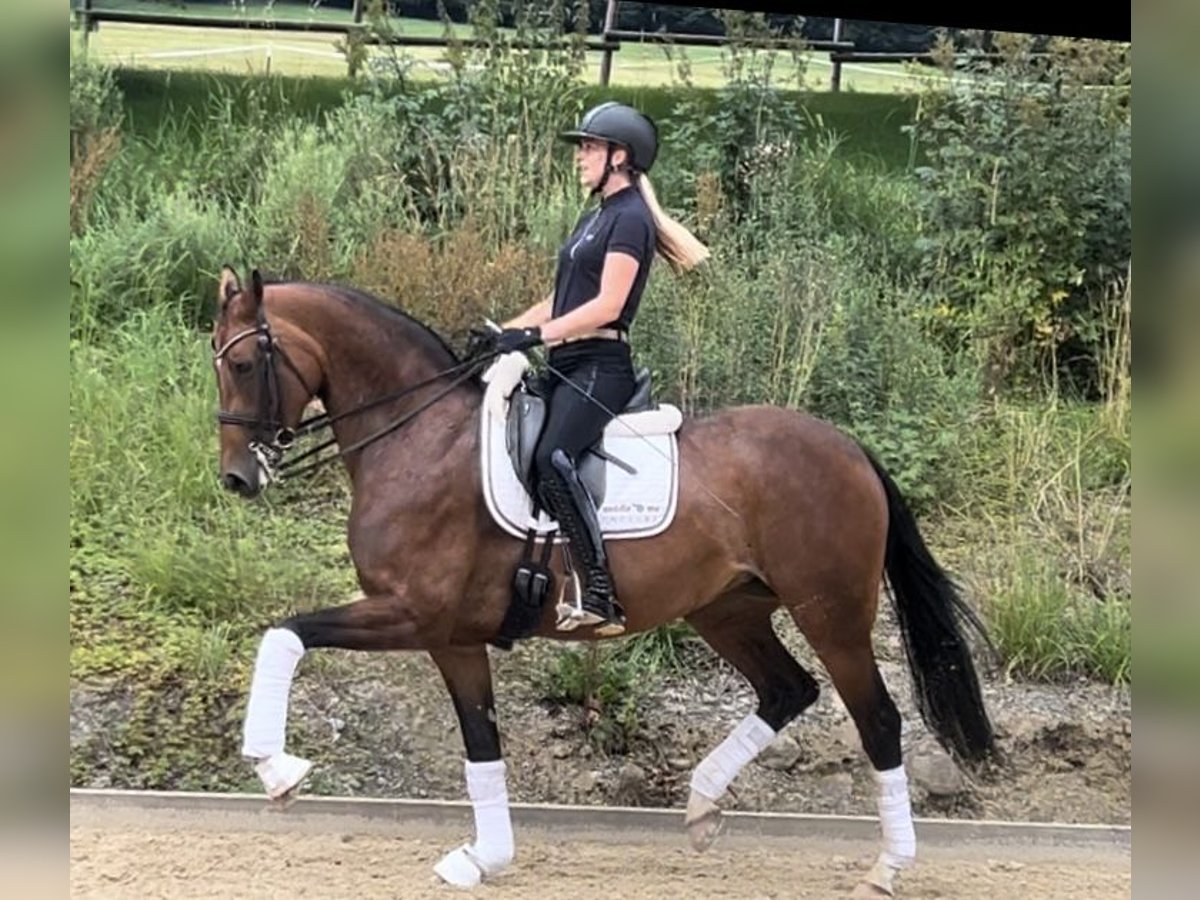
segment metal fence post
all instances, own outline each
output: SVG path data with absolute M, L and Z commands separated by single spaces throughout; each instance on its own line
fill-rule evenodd
M 616 22 L 618 0 L 607 0 L 602 38 L 605 42 L 609 41 L 608 33 L 614 29 Z M 610 84 L 613 51 L 605 48 L 602 52 L 600 71 L 600 85 L 606 87 Z
M 841 74 L 841 67 L 842 63 L 834 58 L 834 54 L 832 52 L 830 56 L 832 64 L 831 85 L 831 92 L 840 92 Z M 843 25 L 843 20 L 840 18 L 835 18 L 833 28 L 833 34 L 832 38 L 835 43 L 841 41 Z
M 92 0 L 79 0 L 74 8 L 77 27 L 81 32 L 81 41 L 83 49 L 85 53 L 89 45 L 89 40 L 90 32 L 94 26 L 91 18 Z

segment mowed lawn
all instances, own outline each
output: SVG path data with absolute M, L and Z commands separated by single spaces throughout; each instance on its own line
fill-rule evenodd
M 120 66 L 244 73 L 271 72 L 288 75 L 344 76 L 347 72 L 346 59 L 336 46 L 344 37 L 338 32 L 261 30 L 105 22 L 89 35 L 88 52 L 98 59 Z M 667 48 L 660 45 L 625 43 L 613 56 L 611 84 L 625 86 L 664 86 L 679 82 L 678 59 L 684 55 L 690 67 L 690 78 L 697 86 L 716 87 L 725 82 L 721 47 L 683 47 Z M 233 5 L 165 3 L 142 0 L 93 0 L 94 8 L 188 16 L 216 16 L 274 21 L 298 21 L 314 24 L 353 21 L 348 11 L 322 8 L 310 9 L 307 2 L 276 2 L 268 15 L 262 3 L 247 3 L 247 12 L 239 13 Z M 941 75 L 925 66 L 843 64 L 842 89 L 865 93 L 908 92 Z M 800 55 L 801 72 L 797 72 L 797 61 L 790 51 L 775 51 L 772 79 L 782 87 L 802 87 L 809 90 L 828 90 L 833 68 L 826 53 L 808 53 Z M 387 57 L 392 53 L 413 62 L 412 76 L 434 78 L 445 69 L 445 52 L 439 47 L 370 48 L 373 57 Z M 392 19 L 393 26 L 400 35 L 440 36 L 445 32 L 442 23 L 415 19 Z M 583 81 L 598 83 L 602 53 L 591 51 Z M 81 34 L 72 33 L 72 52 L 82 52 Z M 468 26 L 455 26 L 456 35 L 469 36 L 473 30 Z

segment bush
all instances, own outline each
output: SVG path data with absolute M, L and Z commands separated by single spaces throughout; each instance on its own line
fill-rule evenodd
M 1131 167 L 1130 68 L 1121 46 L 1104 42 L 1061 39 L 1052 42 L 1049 60 L 1032 57 L 1033 36 L 1001 35 L 995 39 L 1004 61 L 977 77 L 955 79 L 950 90 L 929 91 L 915 130 L 928 162 L 919 171 L 924 283 L 940 314 L 932 320 L 950 347 L 966 342 L 975 348 L 977 361 L 995 390 L 1031 390 L 1062 381 L 1080 396 L 1099 397 L 1102 378 L 1099 323 L 1105 320 L 1114 282 L 1125 274 L 1131 251 Z
M 196 195 L 184 185 L 159 194 L 156 201 L 143 210 L 122 205 L 116 197 L 98 197 L 91 227 L 70 241 L 72 277 L 71 331 L 89 343 L 100 331 L 116 325 L 131 314 L 166 305 L 181 314 L 181 321 L 193 326 L 210 316 L 215 294 L 215 276 L 224 262 L 239 259 L 245 247 L 246 220 L 233 217 L 214 201 Z
M 355 257 L 351 272 L 352 283 L 393 302 L 409 314 L 434 326 L 451 344 L 463 344 L 471 327 L 479 325 L 485 316 L 499 322 L 543 297 L 554 276 L 547 258 L 516 242 L 491 249 L 470 221 L 461 227 L 439 239 L 394 229 L 380 233 Z
M 97 133 L 121 125 L 123 96 L 117 85 L 114 69 L 85 55 L 73 53 L 70 58 L 69 81 L 69 123 L 73 155 L 77 138 L 90 133 Z
M 922 300 L 918 295 L 863 273 L 853 285 L 846 285 L 834 303 L 824 330 L 823 350 L 806 396 L 811 409 L 841 425 L 875 453 L 919 511 L 928 511 L 938 504 L 951 502 L 968 488 L 962 476 L 962 436 L 971 426 L 979 392 L 971 368 L 960 368 L 924 334 L 921 319 Z

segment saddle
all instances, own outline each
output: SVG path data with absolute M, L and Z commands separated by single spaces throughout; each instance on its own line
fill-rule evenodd
M 510 399 L 506 422 L 506 446 L 516 474 L 523 487 L 531 496 L 535 496 L 536 486 L 533 481 L 533 459 L 536 446 L 545 424 L 548 399 L 543 379 L 527 371 Z M 598 510 L 604 505 L 606 482 L 606 462 L 610 462 L 632 475 L 637 475 L 636 470 L 628 463 L 605 451 L 603 435 L 588 447 L 578 465 L 580 479 Z M 651 371 L 644 366 L 636 372 L 636 386 L 633 396 L 623 409 L 618 411 L 618 417 L 656 409 L 652 400 Z
M 565 556 L 563 561 L 568 578 L 556 592 L 556 579 L 549 565 L 554 546 L 563 542 L 556 523 L 536 501 L 533 467 L 534 450 L 545 425 L 548 399 L 546 380 L 529 369 L 529 358 L 520 352 L 500 356 L 482 376 L 487 386 L 481 410 L 480 462 L 485 502 L 496 524 L 525 543 L 513 580 L 513 600 L 499 634 L 491 643 L 504 649 L 535 631 L 546 601 L 557 593 L 560 600 L 568 582 L 579 587 Z M 676 434 L 683 421 L 681 411 L 673 405 L 654 401 L 650 369 L 637 370 L 635 393 L 578 462 L 581 480 L 596 509 L 605 540 L 634 539 L 661 533 L 674 519 L 678 490 L 678 448 Z
M 666 529 L 673 518 L 678 486 L 678 450 L 676 434 L 684 418 L 675 405 L 654 401 L 650 371 L 643 367 L 637 372 L 634 395 L 579 460 L 581 478 L 595 506 L 606 541 L 652 536 Z M 498 358 L 481 376 L 487 387 L 481 410 L 481 468 L 485 500 L 495 522 L 509 534 L 523 539 L 531 526 L 541 535 L 556 530 L 557 524 L 538 508 L 533 480 L 533 454 L 547 417 L 546 380 L 529 371 L 530 361 L 524 353 L 511 353 Z

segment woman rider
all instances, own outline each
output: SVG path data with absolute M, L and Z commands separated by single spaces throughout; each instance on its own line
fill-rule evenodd
M 583 216 L 559 252 L 554 291 L 543 300 L 504 324 L 492 347 L 502 352 L 524 351 L 544 343 L 549 349 L 548 362 L 554 369 L 547 384 L 547 418 L 534 457 L 540 501 L 560 525 L 584 573 L 581 624 L 595 625 L 599 635 L 623 634 L 625 622 L 614 611 L 615 590 L 608 567 L 597 511 L 578 475 L 582 454 L 599 438 L 611 418 L 625 407 L 636 387 L 628 337 L 656 251 L 678 272 L 694 267 L 708 257 L 709 251 L 685 228 L 662 212 L 647 176 L 658 152 L 657 128 L 649 118 L 630 106 L 608 101 L 588 110 L 576 128 L 559 136 L 575 144 L 582 185 L 601 201 Z

